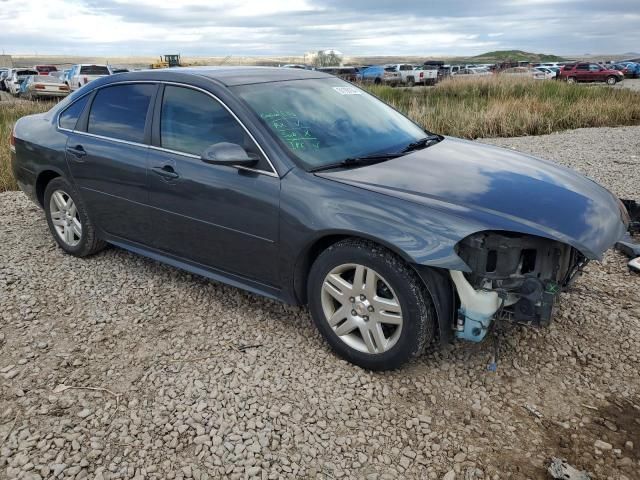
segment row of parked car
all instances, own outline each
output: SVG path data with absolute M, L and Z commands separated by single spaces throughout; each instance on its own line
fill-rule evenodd
M 640 64 L 633 62 L 627 62 L 611 65 L 603 65 L 592 63 L 573 63 L 567 64 L 554 62 L 522 65 L 494 64 L 477 64 L 447 65 L 439 61 L 427 61 L 423 65 L 403 64 L 330 67 L 315 68 L 318 70 L 333 74 L 349 81 L 367 83 L 410 86 L 417 85 L 433 85 L 443 78 L 454 76 L 459 77 L 497 75 L 528 78 L 539 80 L 561 79 L 572 82 L 602 81 L 613 85 L 626 77 L 640 77 Z M 312 68 L 302 65 L 284 65 L 290 68 Z
M 60 70 L 55 65 L 37 65 L 32 68 L 0 68 L 0 90 L 6 91 L 15 96 L 20 96 L 31 99 L 42 98 L 52 98 L 63 97 L 93 80 L 105 76 L 126 71 L 126 69 L 115 69 L 108 65 L 84 64 L 77 64 L 68 69 Z
M 379 84 L 387 84 L 396 85 L 405 84 L 410 86 L 415 85 L 431 85 L 436 83 L 438 78 L 437 68 L 433 69 L 426 65 L 398 64 L 389 64 L 387 65 L 368 65 L 359 67 L 353 66 L 319 67 L 314 69 L 335 75 L 348 81 Z M 294 68 L 309 68 L 303 65 L 286 65 L 283 67 Z
M 503 65 L 488 64 L 446 65 L 440 61 L 428 61 L 421 65 L 403 63 L 397 64 L 338 67 L 322 67 L 317 69 L 337 76 L 349 81 L 366 83 L 410 86 L 419 85 L 433 85 L 443 78 L 450 76 L 483 76 L 496 74 L 508 76 L 533 78 L 538 80 L 561 79 L 571 83 L 580 82 L 605 82 L 612 85 L 627 77 L 640 78 L 640 63 L 630 61 L 613 64 L 602 64 L 582 62 L 562 64 L 556 62 L 514 66 L 507 68 Z M 68 69 L 60 70 L 54 65 L 37 65 L 32 68 L 0 68 L 0 90 L 7 91 L 13 95 L 33 99 L 63 97 L 97 78 L 129 70 L 117 69 L 107 65 L 85 64 L 77 64 Z M 304 65 L 284 65 L 289 68 L 311 68 Z

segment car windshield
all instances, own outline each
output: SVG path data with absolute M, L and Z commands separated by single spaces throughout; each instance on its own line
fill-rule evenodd
M 426 132 L 408 119 L 375 97 L 348 83 L 335 78 L 299 80 L 237 86 L 231 89 L 251 108 L 277 140 L 307 169 L 314 169 L 350 158 L 400 151 L 409 144 L 425 137 Z

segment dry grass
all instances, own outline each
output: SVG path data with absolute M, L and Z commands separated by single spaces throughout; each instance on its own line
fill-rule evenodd
M 625 89 L 613 88 L 603 85 L 572 85 L 556 81 L 542 81 L 492 76 L 472 79 L 451 79 L 441 82 L 434 88 L 400 89 L 383 86 L 367 86 L 369 90 L 431 131 L 447 135 L 468 138 L 521 136 L 546 134 L 574 128 L 633 125 L 640 123 L 640 93 Z
M 429 130 L 438 133 L 467 138 L 536 135 L 583 127 L 617 126 L 640 124 L 640 93 L 625 89 L 612 88 L 601 85 L 569 85 L 563 82 L 526 80 L 501 77 L 483 77 L 474 79 L 449 79 L 432 88 L 405 89 L 382 86 L 367 86 L 366 88 L 403 112 Z M 11 172 L 8 140 L 13 123 L 22 116 L 48 110 L 52 104 L 48 103 L 1 101 L 0 106 L 0 192 L 18 188 Z
M 17 185 L 14 178 L 11 170 L 10 157 L 9 140 L 12 128 L 16 120 L 23 116 L 46 111 L 53 105 L 49 102 L 1 101 L 0 103 L 0 192 L 4 191 L 17 189 Z

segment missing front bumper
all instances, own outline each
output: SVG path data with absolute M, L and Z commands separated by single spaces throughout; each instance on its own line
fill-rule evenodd
M 586 259 L 570 246 L 544 238 L 500 232 L 483 232 L 464 239 L 458 246 L 458 253 L 472 269 L 471 273 L 451 271 L 451 277 L 456 288 L 460 302 L 454 329 L 458 338 L 477 342 L 483 340 L 495 319 L 537 327 L 549 326 L 553 317 L 554 307 L 560 292 L 571 284 L 586 263 Z

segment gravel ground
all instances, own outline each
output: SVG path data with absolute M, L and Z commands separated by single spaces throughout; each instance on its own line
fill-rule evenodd
M 640 91 L 640 79 L 632 79 L 628 78 L 621 82 L 616 85 L 617 88 L 626 88 L 637 91 Z
M 640 344 L 640 275 L 628 273 L 623 256 L 610 251 L 601 263 L 592 263 L 572 291 L 563 295 L 556 322 L 547 330 L 537 331 L 518 327 L 504 333 L 497 372 L 486 371 L 493 345 L 461 343 L 430 351 L 400 371 L 374 374 L 335 358 L 312 326 L 307 309 L 286 306 L 176 270 L 112 247 L 84 261 L 63 254 L 48 233 L 43 213 L 18 192 L 0 194 L 0 478 L 98 478 L 314 478 L 543 479 L 550 456 L 558 456 L 602 479 L 640 479 Z M 621 195 L 637 192 L 640 127 L 584 130 L 541 137 L 491 140 L 562 162 L 593 176 Z

